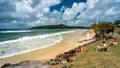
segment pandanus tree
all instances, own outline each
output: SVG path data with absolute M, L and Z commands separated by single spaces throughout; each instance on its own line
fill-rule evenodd
M 117 26 L 120 26 L 120 20 L 117 20 L 113 23 Z
M 106 33 L 113 32 L 115 27 L 113 23 L 111 22 L 101 21 L 103 22 L 100 22 L 96 24 L 96 23 L 91 25 L 90 28 L 94 30 L 96 33 L 96 37 L 99 39 L 105 38 L 104 37 L 105 32 Z

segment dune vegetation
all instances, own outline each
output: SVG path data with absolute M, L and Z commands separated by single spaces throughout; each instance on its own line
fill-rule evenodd
M 83 47 L 83 48 L 89 50 L 86 52 L 82 52 L 77 55 L 78 56 L 73 57 L 73 61 L 69 63 L 62 64 L 56 65 L 51 66 L 50 68 L 120 68 L 120 37 L 119 30 L 120 32 L 120 27 L 115 27 L 117 26 L 111 23 L 105 22 L 100 22 L 97 24 L 90 25 L 92 26 L 89 28 L 93 28 L 96 32 L 96 34 L 99 30 L 100 32 L 97 34 L 101 35 L 99 34 L 105 35 L 103 34 L 108 33 L 109 30 L 114 31 L 115 34 L 114 35 L 118 43 L 119 44 L 113 45 L 108 47 L 108 51 L 104 52 L 94 50 L 94 48 L 101 44 L 103 41 L 104 40 L 106 39 L 103 39 L 107 37 L 103 36 L 105 37 L 99 37 L 101 38 L 93 43 L 89 44 L 88 45 Z M 110 38 L 106 40 L 107 45 L 109 45 L 112 40 L 112 38 Z M 104 27 L 107 26 L 109 27 Z
M 91 44 L 88 44 L 88 45 L 83 48 L 85 48 L 89 50 L 88 52 L 82 52 L 78 54 L 78 55 L 73 58 L 74 59 L 73 62 L 64 64 L 56 65 L 55 65 L 50 68 L 60 68 L 64 67 L 77 68 L 119 68 L 120 66 L 120 36 L 116 36 L 116 38 L 118 43 L 119 44 L 108 47 L 109 49 L 109 51 L 105 52 L 95 51 L 94 49 L 97 45 L 101 44 L 103 40 L 97 41 Z M 110 39 L 106 41 L 107 43 L 108 45 L 110 41 L 111 42 L 112 39 Z

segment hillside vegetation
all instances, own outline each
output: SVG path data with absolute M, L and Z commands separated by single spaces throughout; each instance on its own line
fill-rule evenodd
M 73 58 L 75 60 L 73 62 L 64 64 L 56 65 L 49 68 L 61 68 L 66 66 L 72 68 L 120 68 L 120 48 L 119 50 L 120 46 L 120 40 L 119 42 L 120 38 L 120 37 L 117 38 L 118 44 L 116 45 L 112 45 L 114 46 L 109 47 L 109 51 L 105 52 L 95 51 L 94 48 L 98 45 L 102 43 L 102 39 L 101 41 L 98 41 L 94 43 L 90 44 L 84 47 L 89 50 L 88 52 L 77 54 L 79 55 Z M 107 43 L 107 44 L 112 40 L 110 39 L 106 41 Z
M 86 29 L 90 27 L 77 26 L 68 26 L 63 24 L 59 24 L 57 25 L 46 25 L 42 26 L 32 27 L 32 29 L 64 29 L 75 28 L 79 28 Z

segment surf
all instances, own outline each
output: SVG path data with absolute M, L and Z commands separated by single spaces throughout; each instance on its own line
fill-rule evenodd
M 58 43 L 63 39 L 62 35 L 67 33 L 76 32 L 74 31 L 61 31 L 63 32 L 59 32 L 47 34 L 34 36 L 27 36 L 20 38 L 12 40 L 11 40 L 0 42 L 0 58 L 4 58 L 16 55 L 25 53 L 39 49 L 45 48 L 53 45 Z
M 28 32 L 32 32 L 32 30 L 8 30 L 6 31 L 0 31 L 0 33 L 21 33 Z

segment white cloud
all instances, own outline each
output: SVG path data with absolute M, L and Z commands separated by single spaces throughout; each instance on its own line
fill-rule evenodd
M 73 3 L 72 8 L 66 8 L 64 13 L 63 18 L 65 20 L 73 20 L 77 14 L 84 10 L 86 5 L 84 4 L 86 3 Z
M 115 12 L 113 8 L 111 8 L 106 11 L 106 15 L 111 15 L 115 14 Z
M 100 1 L 98 0 L 87 0 L 87 9 L 90 9 L 94 8 L 96 3 Z
M 38 16 L 38 21 L 40 21 L 36 24 L 38 25 L 41 24 L 39 25 L 50 24 L 56 24 L 63 23 L 69 25 L 88 25 L 92 23 L 106 20 L 107 21 L 113 21 L 117 19 L 120 19 L 120 16 L 117 15 L 120 14 L 120 11 L 119 6 L 120 2 L 117 2 L 120 0 L 115 1 L 101 0 L 87 0 L 87 2 L 86 3 L 82 2 L 78 3 L 73 3 L 72 7 L 70 8 L 68 8 L 64 6 L 61 9 L 61 11 L 57 11 L 55 10 L 52 12 L 48 11 L 50 10 L 50 6 L 55 5 L 61 2 L 59 1 L 61 0 L 55 0 L 53 1 L 49 0 L 45 2 L 46 1 L 42 0 L 38 6 L 34 9 L 34 11 L 38 11 L 39 10 L 38 14 L 39 13 L 43 15 L 39 17 Z M 45 12 L 48 15 L 44 15 Z M 112 11 L 111 9 L 112 7 Z M 64 14 L 63 12 L 64 10 Z
M 38 3 L 35 7 L 30 6 L 33 4 L 34 0 L 21 0 L 23 1 L 19 1 L 14 3 L 16 8 L 15 9 L 16 11 L 11 14 L 12 17 L 17 18 L 21 20 L 23 20 L 23 22 L 19 22 L 18 20 L 18 23 L 22 23 L 30 27 L 32 26 L 36 26 L 41 25 L 48 24 L 50 23 L 46 23 L 49 21 L 49 17 L 45 16 L 46 13 L 47 15 L 50 11 L 50 6 L 52 6 L 60 3 L 62 1 L 60 0 L 45 0 L 37 1 L 37 4 L 39 1 L 39 5 Z M 12 21 L 13 23 L 15 22 L 13 21 Z
M 57 24 L 64 23 L 62 24 L 73 25 L 87 25 L 91 24 L 95 22 L 104 21 L 113 21 L 119 19 L 120 19 L 120 11 L 119 7 L 120 3 L 120 0 L 102 0 L 87 0 L 87 1 L 85 4 L 84 2 L 76 3 L 75 2 L 73 3 L 71 8 L 69 8 L 63 5 L 61 9 L 60 7 L 60 11 L 56 10 L 52 11 L 50 11 L 50 7 L 58 4 L 61 3 L 61 0 L 20 0 L 22 1 L 17 0 L 13 0 L 12 2 L 8 0 L 1 0 L 0 3 L 0 9 L 4 9 L 4 12 L 0 11 L 3 14 L 0 14 L 0 20 L 7 19 L 0 23 L 0 27 L 1 26 L 5 25 L 5 27 L 11 27 L 16 25 L 16 27 L 20 27 L 21 25 L 25 27 L 26 26 L 30 27 L 35 26 L 44 25 Z M 6 3 L 9 5 L 3 6 L 1 7 L 2 3 L 3 4 Z M 11 6 L 9 8 L 10 11 L 9 12 L 7 6 Z M 5 23 L 6 23 L 7 20 L 7 24 L 11 24 L 7 26 Z M 5 22 L 4 24 L 2 23 Z
M 106 15 L 114 15 L 120 13 L 120 10 L 117 10 L 116 12 L 115 8 L 111 7 L 113 8 L 111 8 L 106 11 Z
M 14 12 L 10 15 L 13 17 L 21 19 L 28 19 L 30 17 L 29 14 L 30 13 L 33 11 L 31 6 L 30 5 L 30 1 L 24 0 L 20 1 L 22 2 L 16 2 L 14 3 L 16 8 L 15 7 L 16 11 L 17 12 Z
M 60 3 L 62 1 L 60 0 L 41 0 L 39 4 L 40 5 L 37 5 L 34 9 L 35 12 L 38 11 L 43 13 L 48 12 L 49 12 L 50 6 L 52 6 Z
M 120 19 L 120 16 L 117 15 L 120 14 L 120 10 L 118 4 L 120 4 L 120 1 L 119 3 L 111 0 L 112 1 L 104 0 L 96 0 L 95 2 L 92 0 L 88 0 L 86 4 L 87 6 L 85 11 L 81 12 L 81 14 L 77 17 L 79 20 L 83 20 L 81 21 L 85 23 L 90 23 L 88 24 L 101 21 L 113 21 L 119 19 Z M 93 5 L 90 5 L 91 4 Z

